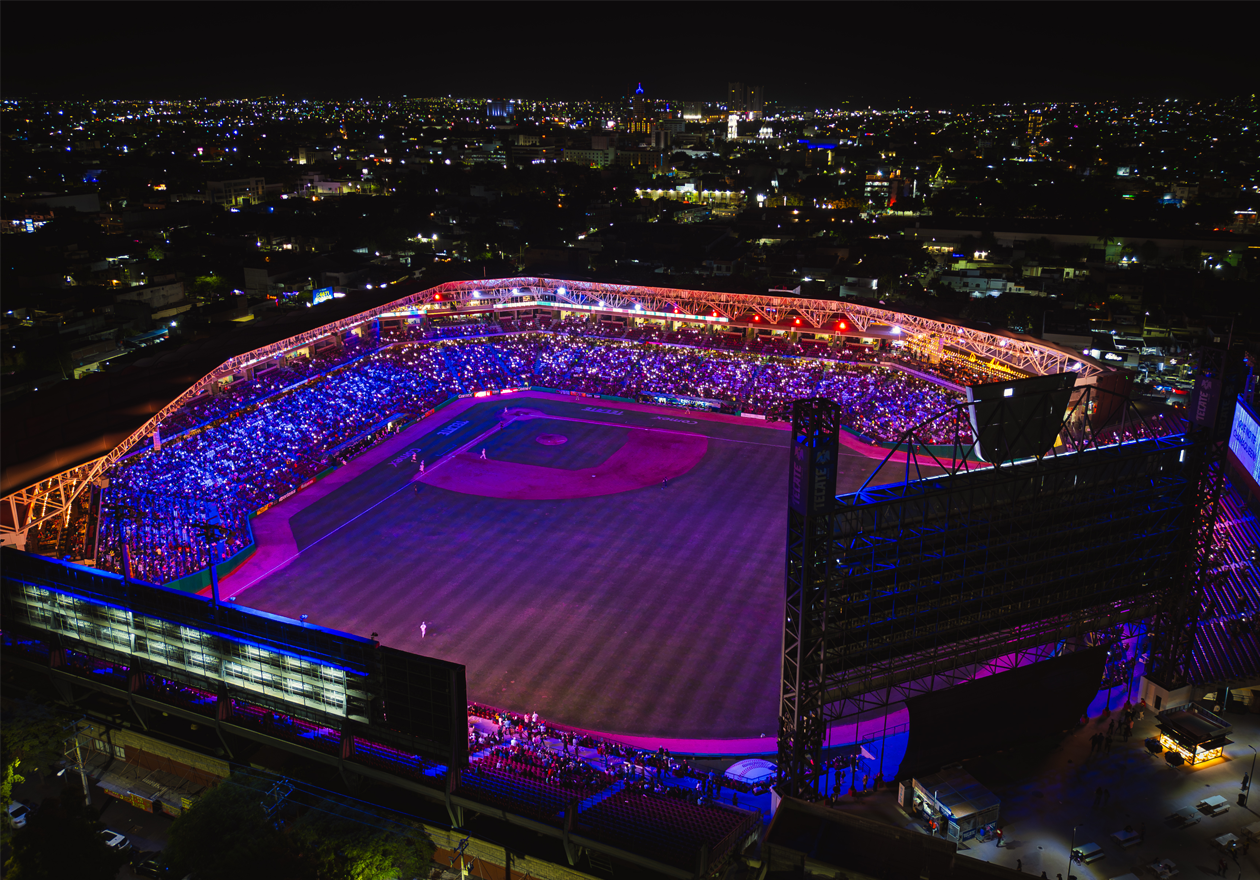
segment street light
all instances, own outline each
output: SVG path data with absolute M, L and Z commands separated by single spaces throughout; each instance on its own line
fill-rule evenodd
M 1068 875 L 1068 880 L 1074 880 L 1071 870 L 1074 856 L 1075 840 L 1076 831 L 1081 826 L 1073 826 L 1072 831 L 1071 845 L 1069 851 L 1069 859 L 1067 877 Z
M 1253 761 L 1251 767 L 1251 771 L 1247 777 L 1247 782 L 1239 796 L 1239 806 L 1245 806 L 1248 800 L 1250 787 L 1254 778 L 1257 750 L 1255 746 L 1249 745 L 1253 752 Z

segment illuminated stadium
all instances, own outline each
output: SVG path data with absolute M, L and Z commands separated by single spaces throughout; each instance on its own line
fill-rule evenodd
M 1121 447 L 1184 459 L 1181 420 L 1127 419 L 1111 401 L 1127 393 L 1124 374 L 1040 340 L 850 303 L 517 278 L 446 283 L 226 357 L 103 454 L 6 491 L 2 529 L 5 545 L 111 574 L 93 587 L 106 605 L 149 583 L 189 620 L 218 605 L 383 646 L 408 659 L 413 680 L 424 657 L 461 671 L 442 699 L 460 702 L 466 672 L 470 757 L 409 725 L 422 793 L 476 809 L 518 815 L 622 854 L 646 846 L 627 829 L 640 806 L 622 795 L 629 779 L 673 753 L 785 756 L 784 547 L 794 400 L 823 400 L 834 414 L 838 459 L 834 494 L 854 498 L 942 475 L 1000 470 L 981 452 L 989 428 L 965 416 L 976 387 L 1064 376 L 1090 437 L 1075 453 Z M 753 814 L 663 795 L 654 814 L 662 824 L 692 827 L 691 837 L 655 841 L 651 865 L 686 877 L 725 858 L 753 828 Z M 1119 589 L 1105 628 L 1081 619 L 1061 628 L 1137 654 L 1137 626 L 1153 609 Z M 854 748 L 907 728 L 890 689 L 881 714 L 864 704 L 818 742 Z M 1037 661 L 1052 638 L 1029 632 L 1034 644 L 977 655 L 961 681 Z M 408 743 L 363 733 L 341 751 L 394 774 Z M 310 685 L 223 678 L 276 700 L 246 728 L 279 737 L 264 718 Z M 372 711 L 350 709 L 347 683 L 334 703 L 285 717 L 317 729 L 339 713 L 374 725 Z M 44 574 L 31 574 L 17 608 L 35 626 L 54 595 Z M 514 735 L 536 714 L 565 746 L 563 762 Z M 169 644 L 146 656 L 166 669 L 194 648 Z M 605 771 L 567 756 L 569 745 L 599 750 Z M 726 783 L 753 798 L 769 789 L 763 778 Z M 468 762 L 456 782 L 425 782 Z M 85 650 L 83 669 L 106 669 Z M 620 757 L 621 775 L 606 771 L 612 753 Z

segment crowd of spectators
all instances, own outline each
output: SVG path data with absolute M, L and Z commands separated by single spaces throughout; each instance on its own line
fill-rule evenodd
M 538 717 L 499 710 L 477 704 L 468 705 L 470 764 L 517 772 L 562 786 L 594 792 L 620 780 L 637 791 L 702 803 L 720 797 L 723 789 L 755 796 L 768 792 L 773 780 L 750 783 L 693 765 L 689 760 L 673 756 L 667 748 L 642 749 L 551 725 Z
M 970 442 L 971 434 L 961 410 L 955 406 L 963 400 L 962 396 L 939 385 L 887 366 L 858 367 L 840 364 L 827 371 L 817 386 L 815 396 L 833 399 L 842 406 L 846 425 L 858 433 L 875 440 L 894 441 L 901 439 L 911 432 L 911 442 L 950 445 L 957 440 L 965 444 Z M 946 413 L 945 418 L 931 418 Z
M 408 330 L 386 335 L 383 344 L 351 335 L 308 356 L 288 359 L 203 394 L 166 419 L 160 427 L 163 444 L 126 457 L 113 470 L 107 495 L 143 510 L 147 499 L 166 497 L 218 503 L 231 510 L 254 511 L 285 496 L 322 471 L 368 448 L 388 435 L 385 423 L 405 423 L 452 395 L 533 386 L 631 398 L 660 394 L 720 401 L 730 410 L 781 418 L 792 399 L 827 396 L 841 404 L 848 428 L 876 441 L 898 441 L 913 427 L 915 443 L 953 443 L 956 418 L 941 426 L 922 425 L 927 416 L 946 411 L 962 399 L 958 392 L 862 355 L 823 359 L 726 351 L 726 336 L 693 329 L 669 334 L 675 342 L 615 339 L 588 336 L 597 326 L 587 317 L 557 322 L 554 331 L 502 333 L 502 325 L 475 321 L 450 322 L 426 330 L 444 337 L 433 341 L 390 342 Z M 167 526 L 134 527 L 133 565 L 149 565 L 154 579 L 167 580 L 197 569 L 206 557 L 184 538 L 176 515 Z M 111 520 L 125 516 L 126 506 L 102 510 L 102 523 L 115 543 L 131 533 Z M 700 341 L 714 349 L 676 343 Z
M 359 450 L 359 439 L 381 439 L 387 430 L 381 425 L 393 417 L 403 423 L 432 408 L 456 389 L 448 362 L 431 345 L 386 348 L 328 373 L 321 380 L 252 401 L 234 400 L 242 406 L 157 448 L 148 448 L 123 460 L 112 470 L 101 514 L 105 564 L 113 570 L 121 570 L 120 540 L 129 540 L 133 571 L 163 583 L 204 567 L 205 555 L 186 550 L 188 523 L 197 521 L 175 502 L 217 503 L 224 510 L 254 511 L 282 497 L 323 470 Z M 246 538 L 239 528 L 228 545 L 241 544 Z M 165 498 L 175 507 L 164 513 Z M 267 392 L 271 386 L 254 384 Z
M 423 332 L 423 337 L 427 339 L 445 339 L 482 337 L 503 332 L 499 322 L 477 319 L 438 319 L 430 322 L 427 328 Z

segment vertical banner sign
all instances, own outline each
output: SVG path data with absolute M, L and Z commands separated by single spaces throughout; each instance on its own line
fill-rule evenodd
M 1214 426 L 1216 422 L 1222 383 L 1220 379 L 1210 376 L 1204 376 L 1199 378 L 1193 391 L 1189 414 L 1194 424 L 1201 427 L 1209 427 Z
M 809 437 L 797 436 L 791 450 L 791 463 L 789 485 L 789 503 L 794 510 L 803 515 L 827 513 L 833 505 L 836 493 L 838 450 L 838 439 L 835 435 L 815 437 L 812 445 Z

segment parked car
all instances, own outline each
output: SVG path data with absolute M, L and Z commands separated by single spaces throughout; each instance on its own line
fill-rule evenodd
M 105 828 L 97 833 L 106 841 L 107 846 L 119 852 L 126 852 L 131 849 L 132 845 L 130 841 L 125 835 Z
M 18 802 L 12 802 L 8 808 L 8 814 L 9 820 L 13 827 L 20 828 L 25 826 L 31 811 L 26 805 Z
M 139 877 L 150 878 L 157 880 L 166 880 L 174 877 L 173 873 L 162 861 L 160 852 L 145 852 L 134 862 L 134 871 Z

